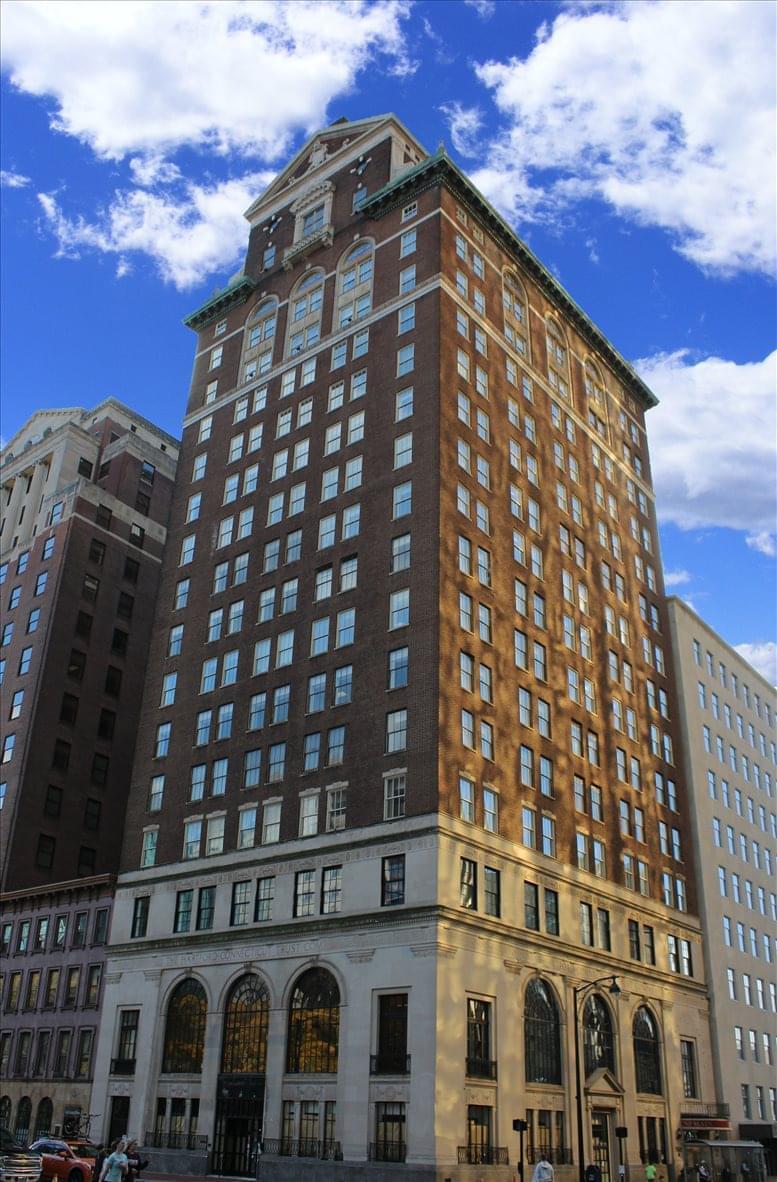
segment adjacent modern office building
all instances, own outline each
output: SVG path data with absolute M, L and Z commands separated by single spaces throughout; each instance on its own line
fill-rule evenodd
M 711 1033 L 716 1086 L 720 1099 L 730 1105 L 732 1135 L 764 1142 L 770 1174 L 777 1174 L 777 921 L 777 820 L 775 723 L 777 704 L 775 690 L 682 601 L 671 597 L 668 608 L 680 695 L 682 730 L 687 761 L 685 779 L 692 802 L 692 835 L 696 852 L 700 915 L 708 938 L 705 944 L 706 974 L 711 1003 Z
M 442 151 L 430 156 L 393 116 L 337 122 L 312 138 L 249 210 L 245 268 L 187 320 L 198 339 L 136 753 L 108 960 L 93 1102 L 107 1136 L 129 1129 L 172 1166 L 270 1178 L 512 1179 L 517 1147 L 512 1120 L 527 1121 L 527 1162 L 548 1151 L 562 1179 L 595 1159 L 606 1181 L 650 1158 L 674 1163 L 682 1128 L 714 1111 L 715 1096 L 687 788 L 679 757 L 676 701 L 644 421 L 654 397 L 600 331 Z
M 24 1136 L 73 1126 L 79 1114 L 87 1114 L 102 987 L 102 974 L 156 594 L 174 480 L 178 442 L 112 398 L 91 410 L 74 408 L 36 412 L 0 453 L 1 496 L 0 563 L 2 714 L 0 721 L 0 868 L 2 955 L 0 1059 L 0 1120 Z

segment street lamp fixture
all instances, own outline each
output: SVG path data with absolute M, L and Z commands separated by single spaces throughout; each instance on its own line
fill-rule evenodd
M 577 1122 L 578 1161 L 579 1182 L 586 1182 L 585 1175 L 583 1109 L 583 1082 L 581 1076 L 581 1068 L 579 1044 L 579 1020 L 580 1000 L 588 993 L 609 981 L 608 991 L 611 996 L 616 998 L 622 993 L 615 975 L 602 977 L 588 984 L 573 987 L 574 1032 L 576 1083 L 577 1091 L 576 1100 Z

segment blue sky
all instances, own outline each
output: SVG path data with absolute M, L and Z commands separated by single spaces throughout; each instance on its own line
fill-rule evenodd
M 38 406 L 91 405 L 111 393 L 177 434 L 187 394 L 194 340 L 180 321 L 241 266 L 246 237 L 245 208 L 311 132 L 334 119 L 394 111 L 432 151 L 441 141 L 655 390 L 662 404 L 648 417 L 668 584 L 772 680 L 777 676 L 775 634 L 775 8 L 772 4 L 667 0 L 573 4 L 476 0 L 362 2 L 130 0 L 6 0 L 2 12 L 2 323 L 3 437 L 7 439 Z

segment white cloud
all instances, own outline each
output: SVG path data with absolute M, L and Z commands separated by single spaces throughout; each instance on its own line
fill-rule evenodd
M 751 548 L 769 557 L 774 557 L 777 553 L 777 540 L 774 535 L 765 530 L 746 536 L 746 544 Z
M 129 161 L 129 168 L 134 183 L 141 187 L 152 187 L 156 185 L 169 184 L 181 179 L 181 172 L 175 164 L 164 160 L 160 155 L 151 154 L 137 157 L 132 157 Z
M 403 23 L 409 11 L 409 0 L 329 0 L 325 7 L 315 0 L 208 0 L 198 4 L 134 0 L 113 4 L 66 0 L 21 0 L 2 8 L 2 62 L 19 91 L 53 100 L 52 128 L 81 140 L 102 160 L 128 160 L 130 186 L 118 189 L 102 211 L 69 211 L 55 194 L 39 194 L 44 223 L 55 236 L 59 255 L 73 257 L 87 250 L 117 255 L 117 278 L 131 272 L 133 255 L 149 255 L 164 278 L 183 289 L 232 264 L 241 256 L 247 233 L 242 213 L 274 176 L 260 167 L 287 155 L 296 136 L 325 124 L 329 102 L 352 89 L 361 71 L 380 62 L 393 74 L 412 70 L 404 49 Z M 254 156 L 239 176 L 223 180 L 224 160 L 218 160 L 216 174 L 199 183 L 187 180 L 171 156 L 184 146 L 219 157 Z
M 213 185 L 186 183 L 164 193 L 155 193 L 137 189 L 117 192 L 110 206 L 91 223 L 80 216 L 68 217 L 63 211 L 56 197 L 50 194 L 37 195 L 46 223 L 58 242 L 58 255 L 77 259 L 85 249 L 118 255 L 117 277 L 121 278 L 132 270 L 128 256 L 140 253 L 151 257 L 163 279 L 182 289 L 195 285 L 207 274 L 222 270 L 238 261 L 245 248 L 246 228 L 243 212 L 272 179 L 272 173 L 263 171 Z
M 465 5 L 474 9 L 479 17 L 484 20 L 488 20 L 493 16 L 496 9 L 496 4 L 495 0 L 464 0 Z
M 476 107 L 466 107 L 455 101 L 440 106 L 439 110 L 446 116 L 449 126 L 452 142 L 456 151 L 465 156 L 476 156 L 480 150 L 479 137 L 483 121 L 481 111 Z
M 737 652 L 759 673 L 772 685 L 777 685 L 777 645 L 773 642 L 761 642 L 759 643 L 745 643 L 734 646 Z
M 599 197 L 627 219 L 668 230 L 678 250 L 702 268 L 723 273 L 749 269 L 772 274 L 775 256 L 774 99 L 775 7 L 756 0 L 685 0 L 634 0 L 627 4 L 571 6 L 538 33 L 536 46 L 525 59 L 481 63 L 474 68 L 507 121 L 503 132 L 485 149 L 483 167 L 473 175 L 476 184 L 510 217 L 526 220 L 554 218 L 562 207 L 581 197 Z
M 692 577 L 689 571 L 683 570 L 665 571 L 664 576 L 665 587 L 668 589 L 686 585 L 691 581 Z
M 774 395 L 777 352 L 758 362 L 741 364 L 715 357 L 694 361 L 685 349 L 634 362 L 639 374 L 660 399 L 660 405 L 648 413 L 647 420 L 653 476 L 660 519 L 687 529 L 717 526 L 743 531 L 749 536 L 773 533 L 777 516 L 775 480 L 777 468 L 777 412 Z
M 409 71 L 401 25 L 409 10 L 408 0 L 329 0 L 325 7 L 313 0 L 205 0 L 200 4 L 129 0 L 117 4 L 64 0 L 22 0 L 2 7 L 2 59 L 14 85 L 22 92 L 55 100 L 52 127 L 86 142 L 99 157 L 117 160 L 134 153 L 159 157 L 186 144 L 222 154 L 235 151 L 271 160 L 285 155 L 296 132 L 313 130 L 325 122 L 329 101 L 352 88 L 358 73 L 379 55 L 386 55 L 392 72 Z
M 21 188 L 30 184 L 30 178 L 13 170 L 6 170 L 0 170 L 0 187 L 11 188 Z

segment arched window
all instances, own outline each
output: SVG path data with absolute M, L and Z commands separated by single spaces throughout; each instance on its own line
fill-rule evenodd
M 603 439 L 607 439 L 607 428 L 606 419 L 607 415 L 604 383 L 598 367 L 590 359 L 585 362 L 584 381 L 588 404 L 587 411 L 587 416 L 589 424 Z
M 173 991 L 168 1006 L 164 1042 L 162 1073 L 195 1074 L 201 1072 L 207 1010 L 207 1001 L 204 987 L 193 978 L 186 978 Z
M 553 318 L 549 316 L 546 319 L 546 338 L 548 365 L 548 377 L 549 383 L 564 399 L 569 399 L 568 355 L 566 343 L 561 328 Z
M 372 289 L 374 269 L 373 244 L 370 240 L 362 240 L 352 247 L 343 257 L 339 266 L 336 326 L 341 329 L 363 318 L 369 314 L 372 304 Z
M 26 1096 L 20 1099 L 17 1106 L 16 1120 L 14 1129 L 14 1133 L 17 1138 L 25 1144 L 29 1139 L 29 1134 L 32 1110 L 32 1106 L 30 1098 Z
M 273 350 L 277 321 L 277 299 L 273 297 L 261 302 L 252 312 L 247 321 L 244 343 L 243 364 L 243 381 L 248 381 L 271 370 L 273 359 Z
M 0 1097 L 0 1125 L 4 1128 L 10 1128 L 11 1122 L 11 1117 L 12 1105 L 11 1098 L 7 1095 Z
M 659 1038 L 657 1024 L 649 1010 L 643 1006 L 636 1011 L 633 1024 L 633 1036 L 636 1082 L 636 1089 L 638 1093 L 662 1095 Z
M 292 993 L 290 1002 L 287 1056 L 287 1071 L 293 1073 L 336 1073 L 338 1061 L 339 1018 L 340 994 L 336 981 L 327 970 L 315 968 L 307 971 L 300 977 Z
M 50 1098 L 42 1098 L 39 1103 L 37 1109 L 34 1132 L 35 1138 L 51 1133 L 53 1112 L 53 1104 Z
M 266 1067 L 267 1033 L 269 1009 L 269 996 L 266 986 L 257 975 L 251 974 L 240 979 L 231 990 L 225 1009 L 224 1030 L 221 1069 L 222 1073 L 251 1073 L 264 1074 Z
M 293 357 L 320 341 L 325 276 L 323 270 L 314 270 L 305 275 L 296 286 L 290 298 L 289 305 L 288 354 Z
M 585 1004 L 583 1014 L 584 1048 L 584 1061 L 586 1078 L 599 1068 L 614 1070 L 614 1044 L 612 1022 L 609 1009 L 601 997 L 594 995 L 588 998 Z
M 506 337 L 514 349 L 528 358 L 528 307 L 525 291 L 520 281 L 512 271 L 506 271 L 503 275 L 504 332 Z
M 549 986 L 535 977 L 527 987 L 524 1005 L 525 1061 L 525 1077 L 527 1082 L 561 1084 L 560 1024 L 557 1006 Z
M 604 382 L 597 366 L 590 360 L 586 360 L 584 374 L 584 381 L 586 393 L 589 399 L 601 405 L 604 401 Z

